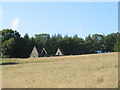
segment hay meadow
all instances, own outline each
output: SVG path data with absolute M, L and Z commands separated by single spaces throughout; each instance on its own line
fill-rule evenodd
M 117 52 L 115 53 L 110 53 L 94 54 L 78 55 L 51 57 L 33 58 L 22 59 L 20 58 L 4 59 L 1 61 L 5 64 L 1 65 L 0 66 L 1 68 L 2 66 L 2 88 L 117 88 L 118 86 L 118 54 Z

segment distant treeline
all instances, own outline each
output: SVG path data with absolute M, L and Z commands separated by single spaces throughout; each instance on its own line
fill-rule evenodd
M 44 47 L 48 53 L 48 54 L 53 55 L 55 55 L 56 52 L 59 47 L 60 49 L 64 55 L 73 55 L 88 54 L 102 52 L 116 52 L 120 51 L 120 44 L 119 46 L 120 38 L 120 33 L 112 33 L 105 36 L 106 35 L 99 34 L 95 34 L 86 36 L 86 38 L 84 39 L 81 38 L 76 35 L 72 36 L 67 36 L 69 35 L 64 36 L 64 37 L 60 34 L 50 36 L 49 34 L 35 34 L 35 36 L 30 38 L 28 34 L 25 34 L 22 38 L 20 34 L 20 33 L 11 29 L 4 29 L 0 31 L 0 32 L 2 35 L 2 48 L 0 50 L 2 51 L 2 55 L 3 57 L 18 58 L 27 58 L 29 57 L 32 50 L 34 46 L 37 48 L 38 52 L 41 52 L 42 48 Z

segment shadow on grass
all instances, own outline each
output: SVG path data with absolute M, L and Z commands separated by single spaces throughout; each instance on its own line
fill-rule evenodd
M 0 65 L 9 65 L 20 64 L 18 63 L 10 62 L 6 62 L 4 63 L 0 63 Z

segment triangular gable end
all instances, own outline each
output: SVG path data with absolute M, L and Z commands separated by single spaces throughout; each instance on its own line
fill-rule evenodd
M 30 55 L 30 57 L 38 57 L 38 52 L 36 48 L 37 47 L 34 47 Z
M 44 47 L 41 52 L 41 54 L 45 53 L 43 54 L 48 54 L 46 50 L 45 49 Z
M 60 49 L 58 47 L 56 54 L 55 55 L 59 56 L 63 55 Z

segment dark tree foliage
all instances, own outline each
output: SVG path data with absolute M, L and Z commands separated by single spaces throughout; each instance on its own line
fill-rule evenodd
M 111 52 L 116 51 L 116 52 L 120 51 L 120 34 L 118 33 L 112 33 L 108 35 L 96 34 L 86 36 L 85 40 L 77 36 L 78 35 L 71 36 L 65 35 L 63 38 L 61 34 L 55 34 L 51 36 L 48 34 L 35 34 L 35 36 L 30 38 L 28 34 L 25 34 L 22 38 L 19 32 L 18 32 L 11 29 L 4 29 L 0 31 L 1 34 L 2 32 L 2 49 L 3 57 L 18 58 L 27 58 L 29 57 L 32 50 L 34 46 L 37 48 L 39 54 L 43 48 L 44 47 L 50 56 L 51 55 L 55 55 L 56 52 L 59 47 L 63 54 L 64 55 L 75 55 L 86 54 L 97 53 L 98 51 L 105 52 Z
M 20 35 L 17 31 L 13 31 L 12 29 L 4 29 L 0 31 L 1 34 L 2 32 L 2 47 L 3 57 L 18 57 L 20 52 L 20 48 L 18 48 L 18 44 L 17 41 L 18 43 L 20 39 Z
M 120 52 L 120 33 L 117 33 L 117 42 L 116 42 L 114 47 L 114 51 L 119 52 Z
M 113 33 L 111 34 L 110 34 L 104 37 L 103 40 L 103 47 L 104 47 L 102 51 L 105 52 L 113 52 L 114 51 L 114 47 L 117 41 L 117 36 L 118 38 L 117 33 Z

